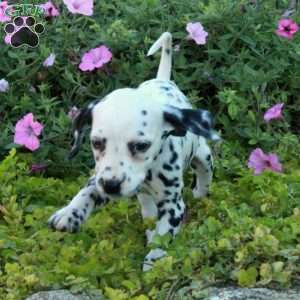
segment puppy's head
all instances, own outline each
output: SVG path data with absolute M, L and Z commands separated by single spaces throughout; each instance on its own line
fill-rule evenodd
M 75 119 L 73 124 L 74 142 L 70 155 L 72 157 L 77 154 L 84 132 L 85 124 L 92 123 L 90 138 L 95 161 L 96 181 L 97 188 L 101 194 L 113 196 L 129 196 L 137 192 L 140 186 L 145 180 L 153 162 L 159 154 L 161 148 L 168 135 L 184 136 L 188 130 L 209 139 L 215 139 L 219 137 L 212 131 L 212 118 L 209 112 L 201 110 L 181 109 L 171 106 L 164 106 L 158 101 L 151 99 L 151 95 L 143 95 L 138 90 L 130 89 L 121 89 L 113 92 L 100 102 L 94 102 L 80 112 Z

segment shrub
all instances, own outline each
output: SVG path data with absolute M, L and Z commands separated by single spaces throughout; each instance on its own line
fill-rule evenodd
M 119 87 L 136 86 L 143 81 L 153 77 L 156 72 L 159 58 L 149 58 L 144 55 L 152 42 L 166 29 L 174 34 L 174 44 L 180 45 L 180 50 L 174 53 L 173 77 L 183 92 L 187 94 L 195 105 L 211 110 L 216 117 L 216 126 L 222 133 L 223 139 L 238 140 L 247 150 L 254 145 L 271 149 L 281 136 L 266 127 L 261 114 L 274 103 L 285 102 L 285 121 L 276 126 L 279 133 L 298 132 L 297 117 L 299 113 L 297 102 L 299 92 L 298 35 L 292 40 L 280 38 L 275 34 L 276 24 L 287 1 L 281 1 L 279 9 L 275 7 L 273 1 L 259 1 L 259 5 L 253 6 L 249 1 L 191 1 L 185 3 L 175 0 L 166 3 L 154 0 L 144 1 L 129 1 L 96 2 L 93 17 L 71 15 L 62 4 L 57 3 L 61 12 L 60 16 L 47 21 L 45 34 L 41 37 L 40 46 L 34 49 L 26 48 L 13 49 L 9 45 L 0 48 L 0 78 L 4 77 L 10 82 L 11 87 L 8 93 L 1 93 L 0 155 L 3 157 L 12 146 L 14 126 L 19 118 L 29 112 L 33 112 L 37 119 L 45 125 L 40 149 L 34 153 L 33 161 L 48 163 L 48 174 L 62 177 L 66 174 L 75 176 L 81 171 L 86 172 L 92 165 L 88 142 L 80 156 L 71 164 L 65 160 L 71 140 L 70 131 L 70 122 L 67 113 L 73 105 L 81 107 Z M 107 45 L 113 53 L 113 61 L 100 70 L 86 73 L 78 69 L 80 59 L 85 52 L 101 44 Z M 207 45 L 201 46 L 186 40 L 187 33 L 185 27 L 188 21 L 201 21 L 209 35 Z M 57 58 L 54 67 L 44 68 L 41 63 L 51 53 L 55 53 Z M 298 15 L 293 17 L 297 21 Z

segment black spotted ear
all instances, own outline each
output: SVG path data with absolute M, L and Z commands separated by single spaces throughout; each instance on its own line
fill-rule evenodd
M 198 110 L 192 109 L 182 109 L 175 107 L 171 106 L 167 106 L 164 112 L 164 117 L 165 121 L 169 124 L 170 128 L 170 134 L 177 136 L 182 136 L 186 135 L 186 132 L 189 131 L 197 135 L 202 136 L 208 139 L 213 140 L 219 140 L 220 138 L 217 133 L 213 129 L 213 119 L 211 113 L 205 110 L 197 109 Z
M 75 155 L 76 156 L 79 151 L 80 145 L 82 144 L 86 129 L 86 126 L 90 125 L 92 121 L 92 111 L 94 107 L 98 102 L 99 101 L 96 101 L 92 102 L 86 107 L 80 110 L 79 114 L 77 114 L 73 121 L 72 127 L 73 137 L 72 147 L 68 156 L 68 159 L 72 159 Z

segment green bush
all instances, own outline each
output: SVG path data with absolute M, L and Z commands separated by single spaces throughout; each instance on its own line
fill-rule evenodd
M 250 1 L 233 1 L 221 0 L 181 2 L 177 0 L 164 1 L 154 0 L 129 0 L 125 1 L 100 1 L 95 4 L 94 15 L 90 17 L 70 14 L 64 6 L 56 1 L 61 11 L 61 15 L 45 23 L 46 31 L 41 37 L 39 47 L 34 49 L 23 47 L 17 49 L 2 45 L 0 49 L 0 78 L 4 77 L 12 84 L 8 94 L 1 93 L 0 114 L 0 156 L 4 157 L 8 150 L 12 148 L 14 125 L 26 113 L 33 112 L 37 119 L 45 125 L 40 149 L 34 153 L 33 161 L 48 163 L 48 175 L 63 177 L 65 174 L 77 176 L 82 170 L 85 174 L 92 164 L 88 143 L 72 165 L 65 159 L 71 142 L 70 123 L 67 113 L 72 105 L 81 107 L 119 87 L 136 86 L 145 80 L 152 78 L 156 73 L 159 57 L 152 59 L 145 55 L 152 42 L 158 38 L 163 31 L 168 30 L 173 33 L 175 45 L 180 45 L 180 50 L 174 53 L 173 77 L 177 84 L 196 106 L 211 110 L 216 118 L 216 128 L 221 131 L 223 139 L 238 140 L 246 150 L 255 145 L 264 146 L 266 151 L 270 151 L 280 138 L 280 134 L 290 132 L 297 133 L 299 129 L 298 119 L 299 107 L 297 103 L 299 92 L 299 34 L 292 40 L 281 39 L 274 33 L 282 10 L 287 6 L 287 1 L 278 1 L 279 7 L 274 6 L 274 1 L 258 1 L 259 5 L 253 6 Z M 113 53 L 113 61 L 102 69 L 88 73 L 78 70 L 80 59 L 85 52 L 101 44 L 107 45 Z M 186 23 L 200 20 L 209 34 L 207 45 L 199 46 L 193 42 L 186 40 L 187 33 L 185 29 Z M 276 133 L 263 122 L 262 113 L 272 105 L 279 102 L 285 102 L 284 122 L 276 125 Z M 55 53 L 57 57 L 55 65 L 47 69 L 42 66 L 42 62 L 51 53 Z M 292 17 L 296 22 L 300 17 L 296 15 Z
M 144 230 L 154 223 L 142 220 L 137 201 L 123 199 L 115 204 L 110 204 L 92 216 L 77 234 L 54 232 L 47 228 L 46 221 L 55 210 L 66 204 L 86 179 L 82 176 L 76 180 L 46 178 L 28 176 L 29 168 L 13 149 L 10 154 L 0 165 L 0 217 L 0 299 L 19 300 L 36 291 L 57 288 L 68 288 L 75 292 L 95 288 L 103 291 L 107 298 L 112 300 L 125 299 L 165 299 L 173 284 L 200 279 L 204 287 L 210 284 L 237 282 L 240 286 L 246 286 L 278 284 L 283 287 L 289 287 L 299 272 L 299 253 L 298 236 L 300 232 L 300 211 L 299 207 L 300 187 L 300 167 L 294 163 L 282 174 L 265 172 L 259 176 L 253 176 L 251 172 L 243 167 L 238 170 L 239 176 L 233 180 L 228 180 L 226 173 L 226 158 L 223 165 L 219 165 L 216 175 L 217 179 L 213 185 L 211 196 L 202 200 L 192 198 L 190 188 L 185 188 L 184 195 L 187 204 L 188 218 L 181 231 L 173 242 L 169 244 L 170 236 L 157 237 L 151 247 L 161 247 L 167 250 L 168 256 L 157 262 L 153 270 L 146 273 L 141 272 L 141 263 L 148 250 L 145 246 Z M 225 153 L 229 145 L 225 144 L 221 147 Z

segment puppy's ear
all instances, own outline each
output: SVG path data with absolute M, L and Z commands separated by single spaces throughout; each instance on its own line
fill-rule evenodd
M 68 156 L 68 159 L 72 159 L 79 151 L 80 146 L 82 143 L 86 129 L 86 126 L 90 125 L 92 121 L 92 111 L 94 107 L 98 102 L 99 101 L 96 101 L 92 102 L 86 107 L 80 110 L 80 111 L 76 116 L 73 121 L 72 127 L 73 137 L 72 147 Z
M 171 106 L 167 106 L 164 111 L 164 118 L 170 128 L 170 134 L 176 136 L 182 136 L 186 135 L 186 132 L 189 131 L 197 135 L 202 136 L 210 140 L 219 140 L 220 138 L 213 129 L 213 119 L 211 113 L 207 111 L 199 109 L 196 110 L 192 109 L 182 109 L 175 107 Z

